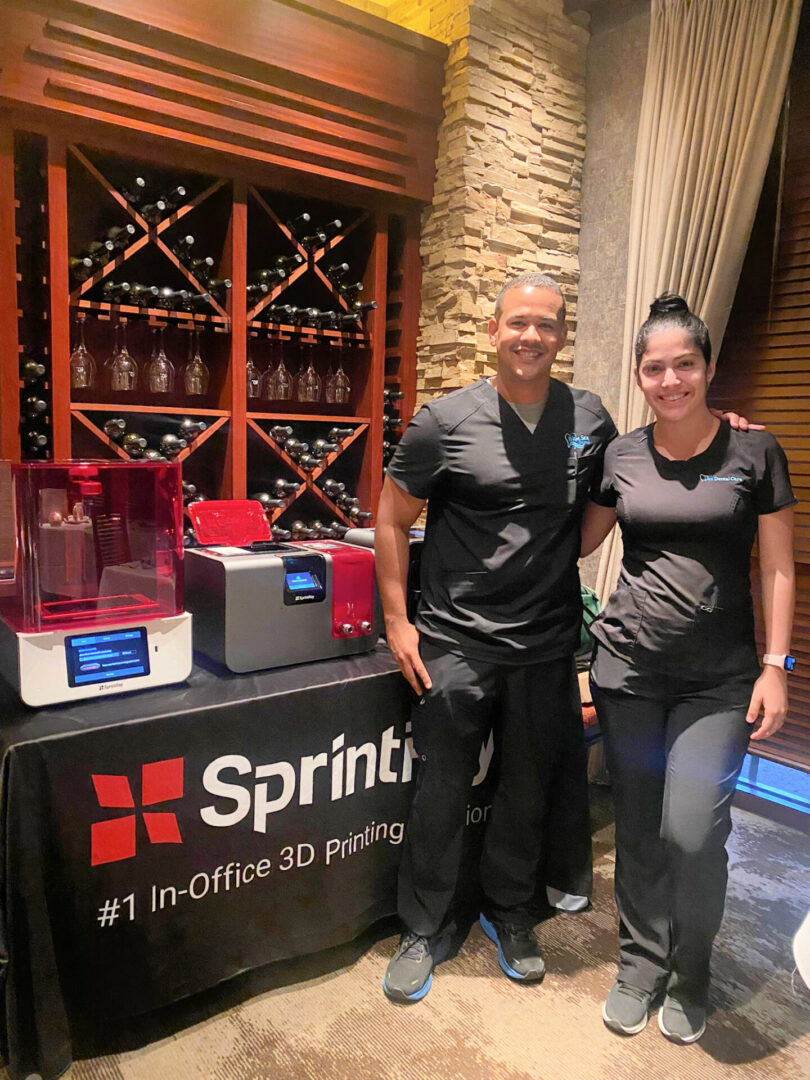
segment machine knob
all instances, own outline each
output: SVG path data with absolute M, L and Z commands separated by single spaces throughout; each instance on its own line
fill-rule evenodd
M 371 633 L 373 628 L 372 623 L 367 621 L 363 621 L 359 623 L 359 628 L 360 632 L 366 634 Z
M 340 625 L 340 632 L 345 635 L 353 634 L 354 630 L 354 626 L 351 624 L 345 623 Z

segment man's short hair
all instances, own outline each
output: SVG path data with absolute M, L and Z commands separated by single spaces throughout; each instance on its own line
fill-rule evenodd
M 559 285 L 550 275 L 539 273 L 526 273 L 521 275 L 507 279 L 501 288 L 495 300 L 494 315 L 495 319 L 499 320 L 502 313 L 503 303 L 503 298 L 506 292 L 518 288 L 531 287 L 547 289 L 557 294 L 561 300 L 561 321 L 566 322 L 566 310 L 564 298 Z

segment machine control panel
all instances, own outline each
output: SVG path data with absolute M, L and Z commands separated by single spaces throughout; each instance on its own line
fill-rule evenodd
M 65 637 L 65 658 L 67 667 L 68 685 L 72 687 L 148 676 L 150 672 L 147 632 L 145 626 L 75 635 Z
M 315 603 L 324 601 L 326 597 L 325 559 L 319 555 L 282 555 L 284 566 L 284 605 L 289 606 L 305 603 Z

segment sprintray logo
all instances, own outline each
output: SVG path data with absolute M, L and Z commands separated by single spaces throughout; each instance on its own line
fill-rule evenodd
M 133 858 L 136 853 L 136 814 L 127 814 L 91 824 L 91 866 Z M 141 807 L 152 806 L 182 798 L 184 787 L 184 758 L 179 757 L 141 765 Z M 129 779 L 126 775 L 92 774 L 92 780 L 99 806 L 104 808 L 135 809 L 135 802 Z M 183 843 L 175 812 L 150 812 L 140 810 L 150 844 Z

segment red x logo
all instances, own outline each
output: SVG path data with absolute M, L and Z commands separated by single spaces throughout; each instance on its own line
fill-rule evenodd
M 136 853 L 136 815 L 132 814 L 95 823 L 91 827 L 91 866 L 132 858 Z M 142 806 L 148 806 L 183 797 L 183 757 L 144 764 L 141 769 L 141 788 Z M 99 805 L 106 808 L 136 808 L 128 776 L 123 775 L 91 774 Z M 151 843 L 183 843 L 176 816 L 173 812 L 143 812 L 142 816 Z

